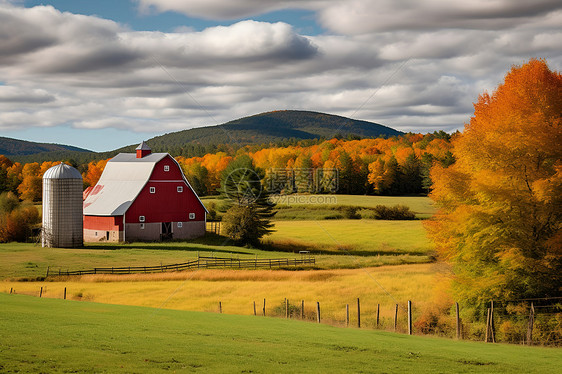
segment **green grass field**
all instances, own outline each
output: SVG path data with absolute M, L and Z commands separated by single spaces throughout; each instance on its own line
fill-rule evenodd
M 299 250 L 308 249 L 307 244 L 300 241 L 290 242 L 284 241 L 277 251 L 274 246 L 267 251 L 221 244 L 225 242 L 224 238 L 212 237 L 207 240 L 208 244 L 202 244 L 206 239 L 194 242 L 148 243 L 114 244 L 89 244 L 82 248 L 44 248 L 39 245 L 27 243 L 0 243 L 0 279 L 44 277 L 49 267 L 51 275 L 59 270 L 81 270 L 102 267 L 152 266 L 180 263 L 195 259 L 199 255 L 223 257 L 250 258 L 299 258 Z M 355 268 L 387 265 L 431 262 L 430 256 L 416 253 L 400 252 L 377 255 L 373 252 L 371 256 L 357 256 L 345 251 L 335 252 L 326 247 L 322 252 L 327 254 L 314 254 L 316 261 L 315 269 Z
M 316 220 L 325 219 L 341 213 L 336 210 L 343 206 L 352 206 L 366 209 L 373 208 L 378 205 L 392 206 L 399 205 L 406 205 L 415 213 L 417 218 L 428 218 L 435 213 L 436 209 L 430 199 L 424 196 L 375 196 L 353 195 L 280 195 L 273 200 L 277 203 L 278 212 L 276 220 Z M 202 198 L 203 203 L 208 207 L 212 206 L 219 207 L 223 201 L 216 197 L 211 196 Z M 371 216 L 368 211 L 363 210 L 363 215 L 367 217 Z
M 347 252 L 354 254 L 375 255 L 389 253 L 419 255 L 433 251 L 433 246 L 427 237 L 421 221 L 390 221 L 368 220 L 305 220 L 303 221 L 275 221 L 275 233 L 265 239 L 266 241 L 277 242 L 298 242 L 305 243 L 320 251 L 335 252 Z
M 562 366 L 562 356 L 559 349 L 554 349 L 452 341 L 443 339 L 401 335 L 386 332 L 339 328 L 311 323 L 280 319 L 178 311 L 39 298 L 17 295 L 0 295 L 3 316 L 0 320 L 0 372 L 46 373 L 73 372 L 127 372 L 146 373 L 170 371 L 179 372 L 241 372 L 266 373 L 277 372 L 384 373 L 405 372 L 428 373 L 556 373 Z

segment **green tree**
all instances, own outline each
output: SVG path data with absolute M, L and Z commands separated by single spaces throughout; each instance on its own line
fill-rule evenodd
M 263 170 L 256 168 L 248 155 L 243 155 L 236 158 L 224 171 L 221 182 L 221 191 L 229 206 L 230 206 L 223 217 L 223 226 L 227 235 L 238 244 L 259 245 L 260 238 L 273 232 L 273 224 L 270 219 L 275 215 L 275 204 L 271 202 L 267 189 L 263 186 L 264 174 Z
M 422 171 L 420 162 L 414 154 L 410 154 L 406 159 L 403 165 L 400 166 L 400 187 L 399 189 L 401 194 L 414 194 L 422 192 Z
M 208 169 L 198 163 L 189 166 L 181 165 L 185 176 L 195 191 L 199 196 L 206 196 L 208 193 L 207 185 L 208 187 Z
M 451 263 L 453 292 L 458 300 L 482 310 L 485 302 L 491 299 L 500 300 L 560 296 L 562 281 L 562 78 L 559 73 L 550 71 L 544 61 L 532 60 L 521 67 L 514 67 L 506 76 L 505 80 L 492 95 L 482 94 L 475 106 L 475 113 L 461 135 L 455 136 L 453 152 L 456 162 L 447 168 L 437 163 L 433 168 L 431 175 L 434 184 L 431 196 L 441 208 L 428 226 L 430 235 L 436 244 L 441 258 Z

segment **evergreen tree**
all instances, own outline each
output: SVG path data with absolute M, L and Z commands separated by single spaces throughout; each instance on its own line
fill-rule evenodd
M 228 237 L 240 244 L 258 245 L 261 238 L 273 232 L 273 224 L 270 219 L 275 215 L 275 204 L 271 202 L 269 193 L 262 183 L 265 173 L 260 169 L 255 167 L 249 155 L 238 156 L 225 170 L 221 182 L 221 191 L 229 207 L 223 218 L 223 226 Z

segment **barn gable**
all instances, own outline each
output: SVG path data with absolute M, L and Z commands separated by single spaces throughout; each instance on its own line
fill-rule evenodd
M 139 159 L 133 154 L 122 154 L 116 156 L 108 162 L 98 182 L 89 194 L 84 202 L 84 215 L 109 216 L 124 215 L 149 179 L 156 163 L 169 155 L 165 153 L 154 153 Z

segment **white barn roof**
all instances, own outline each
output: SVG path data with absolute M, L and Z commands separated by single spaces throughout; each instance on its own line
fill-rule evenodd
M 117 216 L 125 214 L 125 213 L 148 181 L 157 162 L 165 158 L 169 154 L 165 153 L 153 153 L 142 158 L 136 158 L 136 154 L 130 154 L 120 153 L 109 161 L 106 166 L 99 181 L 84 202 L 84 215 L 109 216 Z

